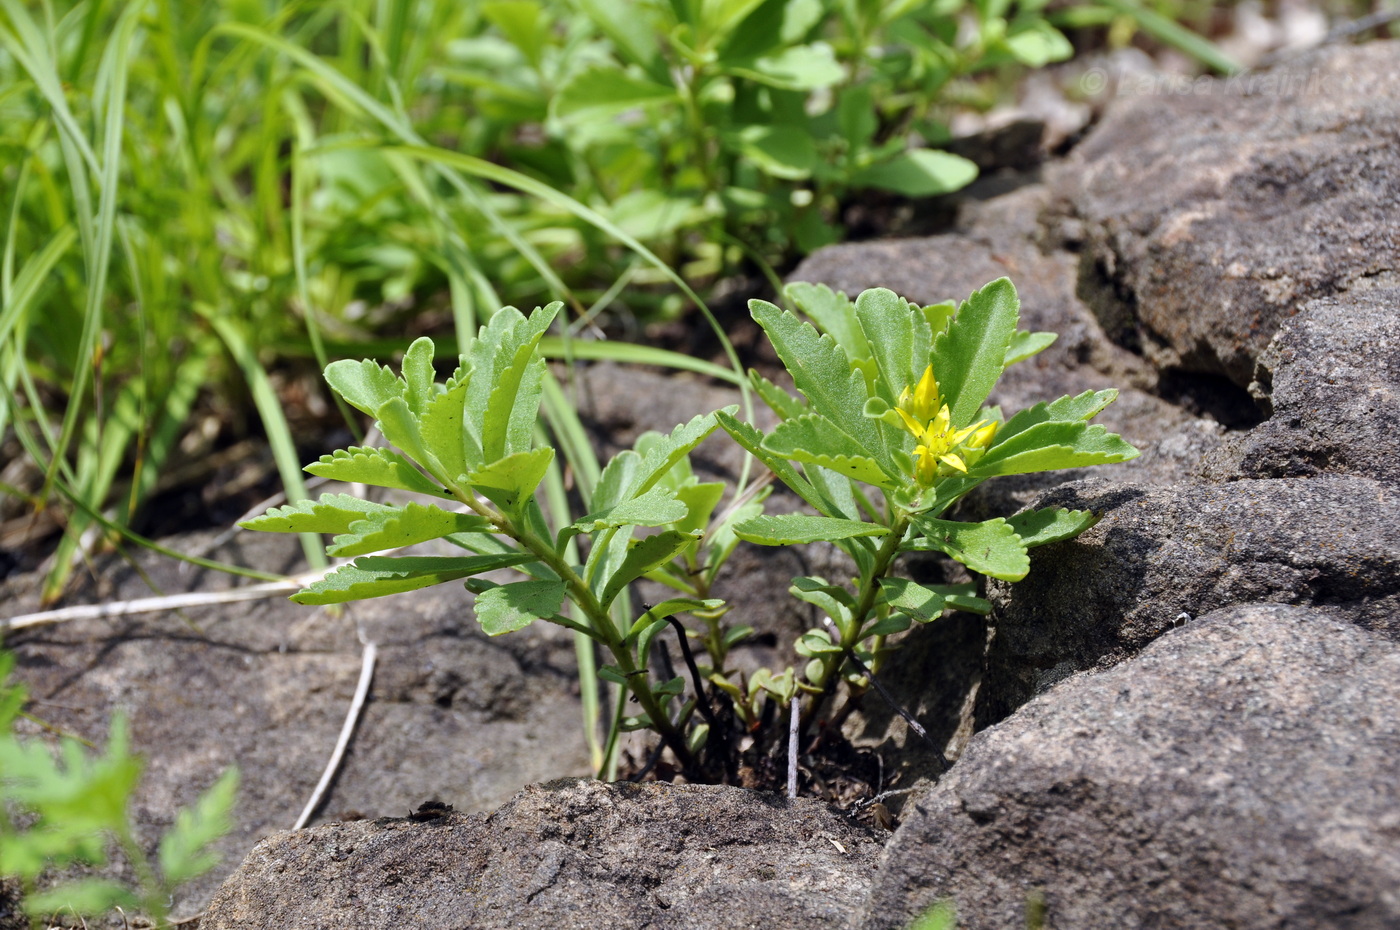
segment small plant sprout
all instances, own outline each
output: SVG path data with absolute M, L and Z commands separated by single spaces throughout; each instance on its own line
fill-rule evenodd
M 1002 278 L 973 293 L 965 302 L 918 306 L 883 288 L 864 291 L 854 302 L 822 285 L 790 284 L 785 295 L 811 323 L 762 300 L 749 303 L 754 318 L 767 334 L 802 397 L 793 396 L 754 371 L 753 387 L 778 416 L 781 423 L 767 435 L 721 411 L 718 422 L 819 514 L 757 516 L 735 527 L 739 538 L 767 546 L 829 541 L 848 553 L 857 573 L 848 587 L 817 577 L 796 577 L 791 592 L 826 613 L 832 629 L 815 628 L 799 639 L 797 650 L 809 660 L 795 687 L 809 695 L 803 718 L 809 721 L 842 676 L 857 692 L 869 686 L 869 673 L 878 668 L 885 638 L 955 608 L 985 613 L 989 608 L 970 585 L 922 585 L 892 574 L 897 556 L 910 551 L 940 551 L 979 574 L 1016 582 L 1029 572 L 1028 548 L 1076 536 L 1096 521 L 1092 513 L 1050 508 L 978 522 L 948 520 L 942 515 L 987 478 L 1129 460 L 1139 452 L 1118 436 L 1087 422 L 1116 398 L 1114 390 L 1092 391 L 1034 406 L 1008 419 L 985 402 L 1004 369 L 1050 346 L 1054 334 L 1018 331 L 1019 301 L 1011 281 Z

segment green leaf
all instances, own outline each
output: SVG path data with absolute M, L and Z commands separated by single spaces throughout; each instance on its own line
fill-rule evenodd
M 640 65 L 649 72 L 660 69 L 654 66 L 658 59 L 659 46 L 649 17 L 639 15 L 634 0 L 574 0 L 575 5 L 591 19 L 613 44 L 620 57 Z
M 392 512 L 394 508 L 389 505 L 370 502 L 346 494 L 325 494 L 315 501 L 308 500 L 270 509 L 261 516 L 242 521 L 238 525 L 245 529 L 269 532 L 298 533 L 302 532 L 323 533 L 347 533 L 351 525 L 371 514 Z
M 503 509 L 511 513 L 520 513 L 532 497 L 547 471 L 554 457 L 554 450 L 546 446 L 531 451 L 512 454 L 470 473 L 467 477 L 469 485 Z
M 964 187 L 977 177 L 978 171 L 976 164 L 968 159 L 946 152 L 927 149 L 918 149 L 898 154 L 890 160 L 872 165 L 854 173 L 851 178 L 852 187 L 870 187 L 892 191 L 907 197 L 927 197 L 952 192 Z
M 493 528 L 490 522 L 477 514 L 452 512 L 433 506 L 410 502 L 400 507 L 375 513 L 352 524 L 345 534 L 336 536 L 327 553 L 339 557 L 357 556 L 394 548 L 399 548 L 457 533 L 490 533 Z
M 429 337 L 420 337 L 411 344 L 404 357 L 402 365 L 402 374 L 405 385 L 405 398 L 411 410 L 416 414 L 421 415 L 434 395 L 435 372 L 433 365 L 435 354 L 435 345 Z
M 801 180 L 809 177 L 819 161 L 818 153 L 810 132 L 802 127 L 790 125 L 748 127 L 732 137 L 729 146 L 769 176 L 789 180 Z
M 1058 337 L 1056 333 L 1042 332 L 1017 331 L 1008 347 L 1003 365 L 1007 367 L 1036 355 L 1054 343 Z
M 404 396 L 407 387 L 389 368 L 367 359 L 362 361 L 339 360 L 327 366 L 324 373 L 325 380 L 347 403 L 368 414 L 377 416 L 379 409 L 392 398 Z
M 799 514 L 761 515 L 735 527 L 735 534 L 746 541 L 763 545 L 787 545 L 861 537 L 889 535 L 889 527 L 840 518 Z
M 685 516 L 676 521 L 674 528 L 682 532 L 697 531 L 704 532 L 726 488 L 725 482 L 696 482 L 684 485 L 676 491 L 676 495 L 685 508 Z
M 878 120 L 869 84 L 858 84 L 843 89 L 838 99 L 837 108 L 838 124 L 842 135 L 851 151 L 860 152 L 871 142 L 878 128 Z
M 950 407 L 953 424 L 959 429 L 969 425 L 976 416 L 1003 371 L 1008 347 L 1016 330 L 1019 313 L 1019 300 L 1010 279 L 1003 277 L 974 292 L 960 307 L 946 331 L 935 338 L 931 359 L 944 402 Z
M 560 611 L 567 586 L 561 581 L 523 581 L 499 586 L 478 594 L 475 601 L 476 617 L 484 632 L 492 637 L 521 629 L 538 619 L 551 619 Z
M 792 46 L 778 53 L 755 60 L 750 67 L 730 67 L 731 73 L 773 86 L 791 90 L 811 91 L 836 84 L 845 78 L 845 70 L 837 60 L 833 49 L 824 42 L 816 42 L 809 45 Z
M 879 581 L 881 600 L 893 609 L 905 614 L 922 623 L 927 623 L 939 618 L 945 609 L 945 597 L 937 591 L 903 578 L 884 578 Z
M 1023 544 L 1028 548 L 1039 546 L 1076 537 L 1099 521 L 1099 517 L 1091 512 L 1052 507 L 1022 512 L 1008 518 L 1008 522 L 1022 539 Z
M 911 620 L 909 615 L 905 613 L 893 613 L 877 621 L 873 624 L 863 629 L 861 633 L 862 638 L 877 636 L 886 636 L 905 631 L 911 626 Z
M 230 767 L 199 799 L 193 807 L 180 810 L 174 824 L 162 837 L 159 844 L 159 860 L 162 877 L 167 886 L 177 885 L 207 872 L 217 864 L 220 856 L 209 846 L 232 829 L 231 815 L 239 780 L 238 769 Z
M 668 599 L 647 609 L 634 624 L 630 635 L 638 635 L 644 627 L 652 623 L 682 612 L 705 610 L 715 610 L 725 605 L 724 600 L 715 598 L 701 599 L 686 597 Z
M 494 383 L 481 418 L 480 440 L 483 459 L 490 463 L 509 455 L 528 451 L 537 421 L 545 364 L 537 349 L 539 341 L 562 307 L 562 302 L 557 301 L 534 311 L 527 319 L 510 330 L 510 337 L 502 343 L 502 349 L 511 349 L 507 363 L 493 372 Z
M 795 651 L 803 657 L 810 658 L 826 654 L 837 654 L 843 652 L 843 647 L 833 642 L 825 630 L 819 629 L 806 631 L 794 644 Z
M 1087 391 L 1075 396 L 1063 396 L 1052 402 L 1042 402 L 1019 412 L 998 429 L 993 445 L 1008 441 L 1012 437 L 1037 424 L 1048 422 L 1062 422 L 1087 421 L 1098 414 L 1117 398 L 1118 393 L 1115 389 L 1099 391 Z
M 848 477 L 881 487 L 894 488 L 904 483 L 901 479 L 883 469 L 869 452 L 827 418 L 814 412 L 781 422 L 764 442 L 769 451 L 793 460 L 823 466 Z
M 873 358 L 873 354 L 857 318 L 854 305 L 844 293 L 836 292 L 824 284 L 815 285 L 803 282 L 795 282 L 784 287 L 784 295 L 822 331 L 830 335 L 841 347 L 851 362 Z
M 674 492 L 666 488 L 655 488 L 647 493 L 585 516 L 581 518 L 564 531 L 570 536 L 582 533 L 591 533 L 609 528 L 627 526 L 662 526 L 684 518 L 687 511 L 684 503 L 677 499 Z
M 843 432 L 867 455 L 874 457 L 882 452 L 882 439 L 876 424 L 864 417 L 863 408 L 869 393 L 864 376 L 852 368 L 849 358 L 830 335 L 819 335 L 811 325 L 800 321 L 793 315 L 765 301 L 754 300 L 749 303 L 752 316 L 765 331 L 799 391 L 808 399 L 812 412 L 825 416 Z
M 718 424 L 743 448 L 758 459 L 795 493 L 823 514 L 831 516 L 839 512 L 835 505 L 800 474 L 788 460 L 767 450 L 763 445 L 764 435 L 751 425 L 738 420 L 730 414 L 721 413 L 717 415 Z
M 977 478 L 1047 471 L 1126 461 L 1139 456 L 1139 451 L 1116 434 L 1108 432 L 1104 427 L 1077 422 L 1043 422 L 1018 432 L 1006 441 L 995 443 L 969 470 L 969 476 Z
M 1005 519 L 997 518 L 979 523 L 967 523 L 916 516 L 913 522 L 917 531 L 924 535 L 905 544 L 903 549 L 931 549 L 943 552 L 974 571 L 1006 581 L 1018 581 L 1029 572 L 1029 559 L 1024 545 L 1012 526 Z
M 1007 49 L 1018 62 L 1031 68 L 1041 68 L 1052 62 L 1067 60 L 1072 56 L 1074 50 L 1068 39 L 1044 19 L 1035 18 L 1025 28 L 1005 37 L 1004 42 Z
M 386 440 L 395 445 L 431 474 L 442 477 L 449 481 L 457 476 L 445 474 L 447 470 L 424 443 L 419 421 L 403 397 L 393 397 L 380 407 L 377 413 L 379 427 Z
M 313 475 L 347 483 L 359 483 L 420 493 L 451 499 L 452 495 L 425 476 L 405 457 L 388 448 L 351 447 L 321 457 L 317 463 L 306 466 L 304 470 Z
M 652 439 L 644 455 L 629 451 L 614 457 L 605 468 L 594 491 L 593 506 L 601 510 L 646 493 L 665 477 L 673 468 L 718 427 L 718 416 L 722 412 L 732 415 L 738 406 L 731 406 L 720 412 L 696 416 L 686 423 L 678 426 L 668 435 Z
M 600 112 L 613 112 L 660 104 L 676 104 L 680 99 L 674 87 L 634 75 L 618 67 L 607 65 L 593 65 L 577 73 L 558 90 L 552 102 L 551 113 L 558 118 L 567 119 L 581 113 Z
M 873 288 L 860 293 L 855 304 L 855 314 L 867 341 L 871 347 L 886 389 L 882 396 L 888 403 L 895 404 L 902 389 L 917 383 L 928 363 L 933 335 L 920 307 L 914 306 L 887 288 Z
M 668 530 L 641 539 L 632 544 L 618 567 L 604 585 L 600 599 L 600 606 L 606 609 L 612 602 L 631 582 L 670 560 L 698 538 L 698 534 Z
M 749 373 L 751 385 L 763 401 L 783 420 L 803 415 L 808 411 L 805 403 L 774 384 L 755 370 L 751 369 Z
M 825 579 L 813 577 L 795 577 L 789 591 L 796 598 L 821 609 L 843 629 L 850 623 L 856 604 L 850 593 L 840 586 L 828 584 Z
M 342 566 L 291 597 L 294 602 L 313 605 L 333 604 L 405 592 L 501 568 L 522 564 L 534 558 L 528 553 L 513 552 L 467 557 L 363 557 L 348 565 Z
M 461 383 L 438 395 L 429 402 L 419 422 L 423 444 L 442 466 L 445 477 L 455 481 L 472 469 L 480 466 L 483 460 L 477 440 L 466 427 L 466 412 L 464 407 L 469 388 L 468 383 Z

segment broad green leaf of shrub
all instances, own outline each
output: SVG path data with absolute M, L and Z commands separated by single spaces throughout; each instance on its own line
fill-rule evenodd
M 529 553 L 511 552 L 467 557 L 363 557 L 338 568 L 291 597 L 294 602 L 311 605 L 327 605 L 406 592 L 498 569 L 522 564 L 534 559 Z
M 763 545 L 788 545 L 821 541 L 833 541 L 847 538 L 888 535 L 889 527 L 842 518 L 796 514 L 758 516 L 735 527 L 735 534 L 745 541 Z
M 729 145 L 762 171 L 773 177 L 789 180 L 800 180 L 810 177 L 819 160 L 819 156 L 811 135 L 805 128 L 793 125 L 750 126 L 728 137 Z
M 567 588 L 561 581 L 524 581 L 494 587 L 477 595 L 475 602 L 476 617 L 484 632 L 492 637 L 521 629 L 538 619 L 550 619 L 559 613 Z
M 675 492 L 667 488 L 655 488 L 641 496 L 626 500 L 600 511 L 596 511 L 581 518 L 564 530 L 560 540 L 575 535 L 596 532 L 610 528 L 626 526 L 663 526 L 685 518 L 687 511 L 685 503 L 677 498 Z
M 323 373 L 327 383 L 350 405 L 372 416 L 377 416 L 380 408 L 392 398 L 402 397 L 407 389 L 406 384 L 387 367 L 370 360 L 339 360 L 329 364 Z
M 326 494 L 314 501 L 307 500 L 269 509 L 264 515 L 239 522 L 241 528 L 258 531 L 288 533 L 348 533 L 353 523 L 364 520 L 368 515 L 393 513 L 395 508 L 390 505 L 371 502 L 347 494 Z
M 1087 391 L 1075 396 L 1064 395 L 1052 402 L 1041 402 L 1016 414 L 1000 427 L 993 445 L 1009 441 L 1013 437 L 1031 427 L 1045 422 L 1063 422 L 1086 421 L 1094 417 L 1116 399 L 1119 394 L 1115 389 L 1096 391 Z
M 350 447 L 321 457 L 317 463 L 306 466 L 304 470 L 313 475 L 347 483 L 358 483 L 421 493 L 451 499 L 451 494 L 424 475 L 402 454 L 386 448 Z
M 978 523 L 967 523 L 916 516 L 913 521 L 915 528 L 924 535 L 904 544 L 905 549 L 931 549 L 943 552 L 973 570 L 985 575 L 1007 581 L 1018 581 L 1028 573 L 1030 565 L 1025 546 L 1013 527 L 1004 519 L 998 518 Z
M 844 293 L 835 292 L 826 285 L 795 282 L 784 287 L 784 295 L 822 330 L 836 340 L 852 363 L 865 359 L 873 359 L 873 353 L 855 313 L 855 306 Z
M 972 423 L 1004 369 L 1007 350 L 1015 334 L 1019 313 L 1019 300 L 1010 279 L 1001 278 L 976 291 L 962 304 L 946 330 L 934 338 L 931 361 L 944 403 L 950 407 L 953 425 L 960 429 Z
M 336 536 L 327 554 L 339 557 L 356 556 L 415 544 L 457 533 L 489 533 L 493 528 L 490 522 L 477 514 L 452 512 L 433 506 L 409 502 L 400 507 L 374 513 L 353 523 L 345 534 Z

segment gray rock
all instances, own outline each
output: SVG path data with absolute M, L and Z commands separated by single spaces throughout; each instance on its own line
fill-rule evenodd
M 1192 94 L 1152 94 L 1120 98 L 1103 121 L 1051 174 L 1056 193 L 1067 201 L 1085 240 L 1084 288 L 1109 333 L 1123 344 L 1140 346 L 1160 368 L 1223 376 L 1242 389 L 1252 380 L 1255 361 L 1281 325 L 1310 299 L 1334 294 L 1369 276 L 1400 268 L 1400 246 L 1395 218 L 1400 208 L 1400 42 L 1377 42 L 1355 47 L 1332 47 L 1270 73 L 1200 84 Z
M 1187 484 L 1161 490 L 1083 481 L 1048 493 L 1038 504 L 1102 512 L 1103 520 L 1077 539 L 1031 550 L 1031 573 L 1019 583 L 992 582 L 989 587 L 997 633 L 990 652 L 988 678 L 978 712 L 981 723 L 998 721 L 1039 690 L 1070 672 L 1121 660 L 1174 626 L 1180 613 L 1196 616 L 1218 608 L 1260 602 L 1281 602 L 1322 607 L 1337 617 L 1400 639 L 1400 505 L 1390 487 L 1362 477 L 1323 476 L 1307 481 L 1279 479 L 1242 480 L 1218 486 Z
M 1047 927 L 1116 928 L 1388 928 L 1400 925 L 1400 745 L 1400 646 L 1304 607 L 1252 606 L 1213 613 L 1159 640 L 1127 664 L 1067 680 L 1002 724 L 976 736 L 962 760 L 932 792 L 911 806 L 882 858 L 864 925 L 869 930 L 901 927 L 937 899 L 954 898 L 961 928 L 1019 928 L 1029 902 L 1043 901 Z
M 880 845 L 874 834 L 820 803 L 716 787 L 616 784 L 566 780 L 528 788 L 490 816 L 452 814 L 426 823 L 403 820 L 333 824 L 298 833 L 280 833 L 259 845 L 213 899 L 200 925 L 207 930 L 272 926 L 294 930 L 340 927 L 375 928 L 630 928 L 849 927 L 868 891 Z
M 183 887 L 174 902 L 174 917 L 196 914 L 221 881 L 260 839 L 295 822 L 335 745 L 360 672 L 362 650 L 356 628 L 380 645 L 376 677 L 353 742 L 320 819 L 401 815 L 433 797 L 467 810 L 493 809 L 529 782 L 588 771 L 571 637 L 559 628 L 538 624 L 509 637 L 490 639 L 476 627 L 464 587 L 450 584 L 402 595 L 345 605 L 338 616 L 279 598 L 169 613 L 67 623 L 10 635 L 4 645 L 18 657 L 17 678 L 28 688 L 36 715 L 64 731 L 104 744 L 112 712 L 122 711 L 130 722 L 133 746 L 148 762 L 132 807 L 139 839 L 151 854 L 180 807 L 190 805 L 228 764 L 240 767 L 241 783 L 231 831 L 216 844 L 224 862 L 214 872 Z M 246 565 L 295 571 L 299 548 L 295 538 L 242 532 L 217 556 Z M 136 553 L 142 567 L 165 592 L 229 588 L 234 579 L 210 571 L 187 576 L 169 559 Z M 81 591 L 78 600 L 110 600 L 151 595 L 136 573 L 119 563 L 104 565 L 102 591 Z M 32 608 L 37 578 L 19 578 L 8 584 L 7 617 Z M 135 877 L 119 858 L 105 873 L 133 883 Z M 205 536 L 166 541 L 179 551 L 191 551 Z M 53 739 L 52 735 L 22 721 L 19 726 L 36 738 Z
M 1400 460 L 1395 453 L 1395 437 L 1400 434 L 1400 359 L 1400 287 L 1360 288 L 1307 304 L 1297 316 L 1285 322 L 1260 359 L 1251 388 L 1272 411 L 1271 419 L 1229 442 L 1211 457 L 1210 471 L 1223 476 L 1269 477 L 1310 476 L 1323 472 L 1365 475 L 1393 483 L 1400 479 Z

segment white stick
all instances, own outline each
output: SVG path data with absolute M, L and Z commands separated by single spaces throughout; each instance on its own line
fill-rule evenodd
M 359 682 L 337 742 L 320 780 L 292 830 L 303 829 L 321 803 L 326 792 L 338 769 L 351 738 L 364 703 L 368 695 L 377 654 L 377 645 L 371 641 L 365 643 Z
M 800 708 L 798 695 L 793 696 L 790 707 L 790 725 L 788 755 L 787 792 L 789 798 L 794 800 L 797 796 L 797 779 L 798 751 L 800 720 Z
M 185 593 L 90 605 L 79 605 L 17 616 L 7 619 L 0 618 L 0 631 L 7 631 L 29 627 L 74 620 L 106 618 L 133 614 L 244 601 L 295 593 L 306 585 L 322 579 L 328 570 L 318 569 L 274 582 L 243 586 L 222 591 Z

